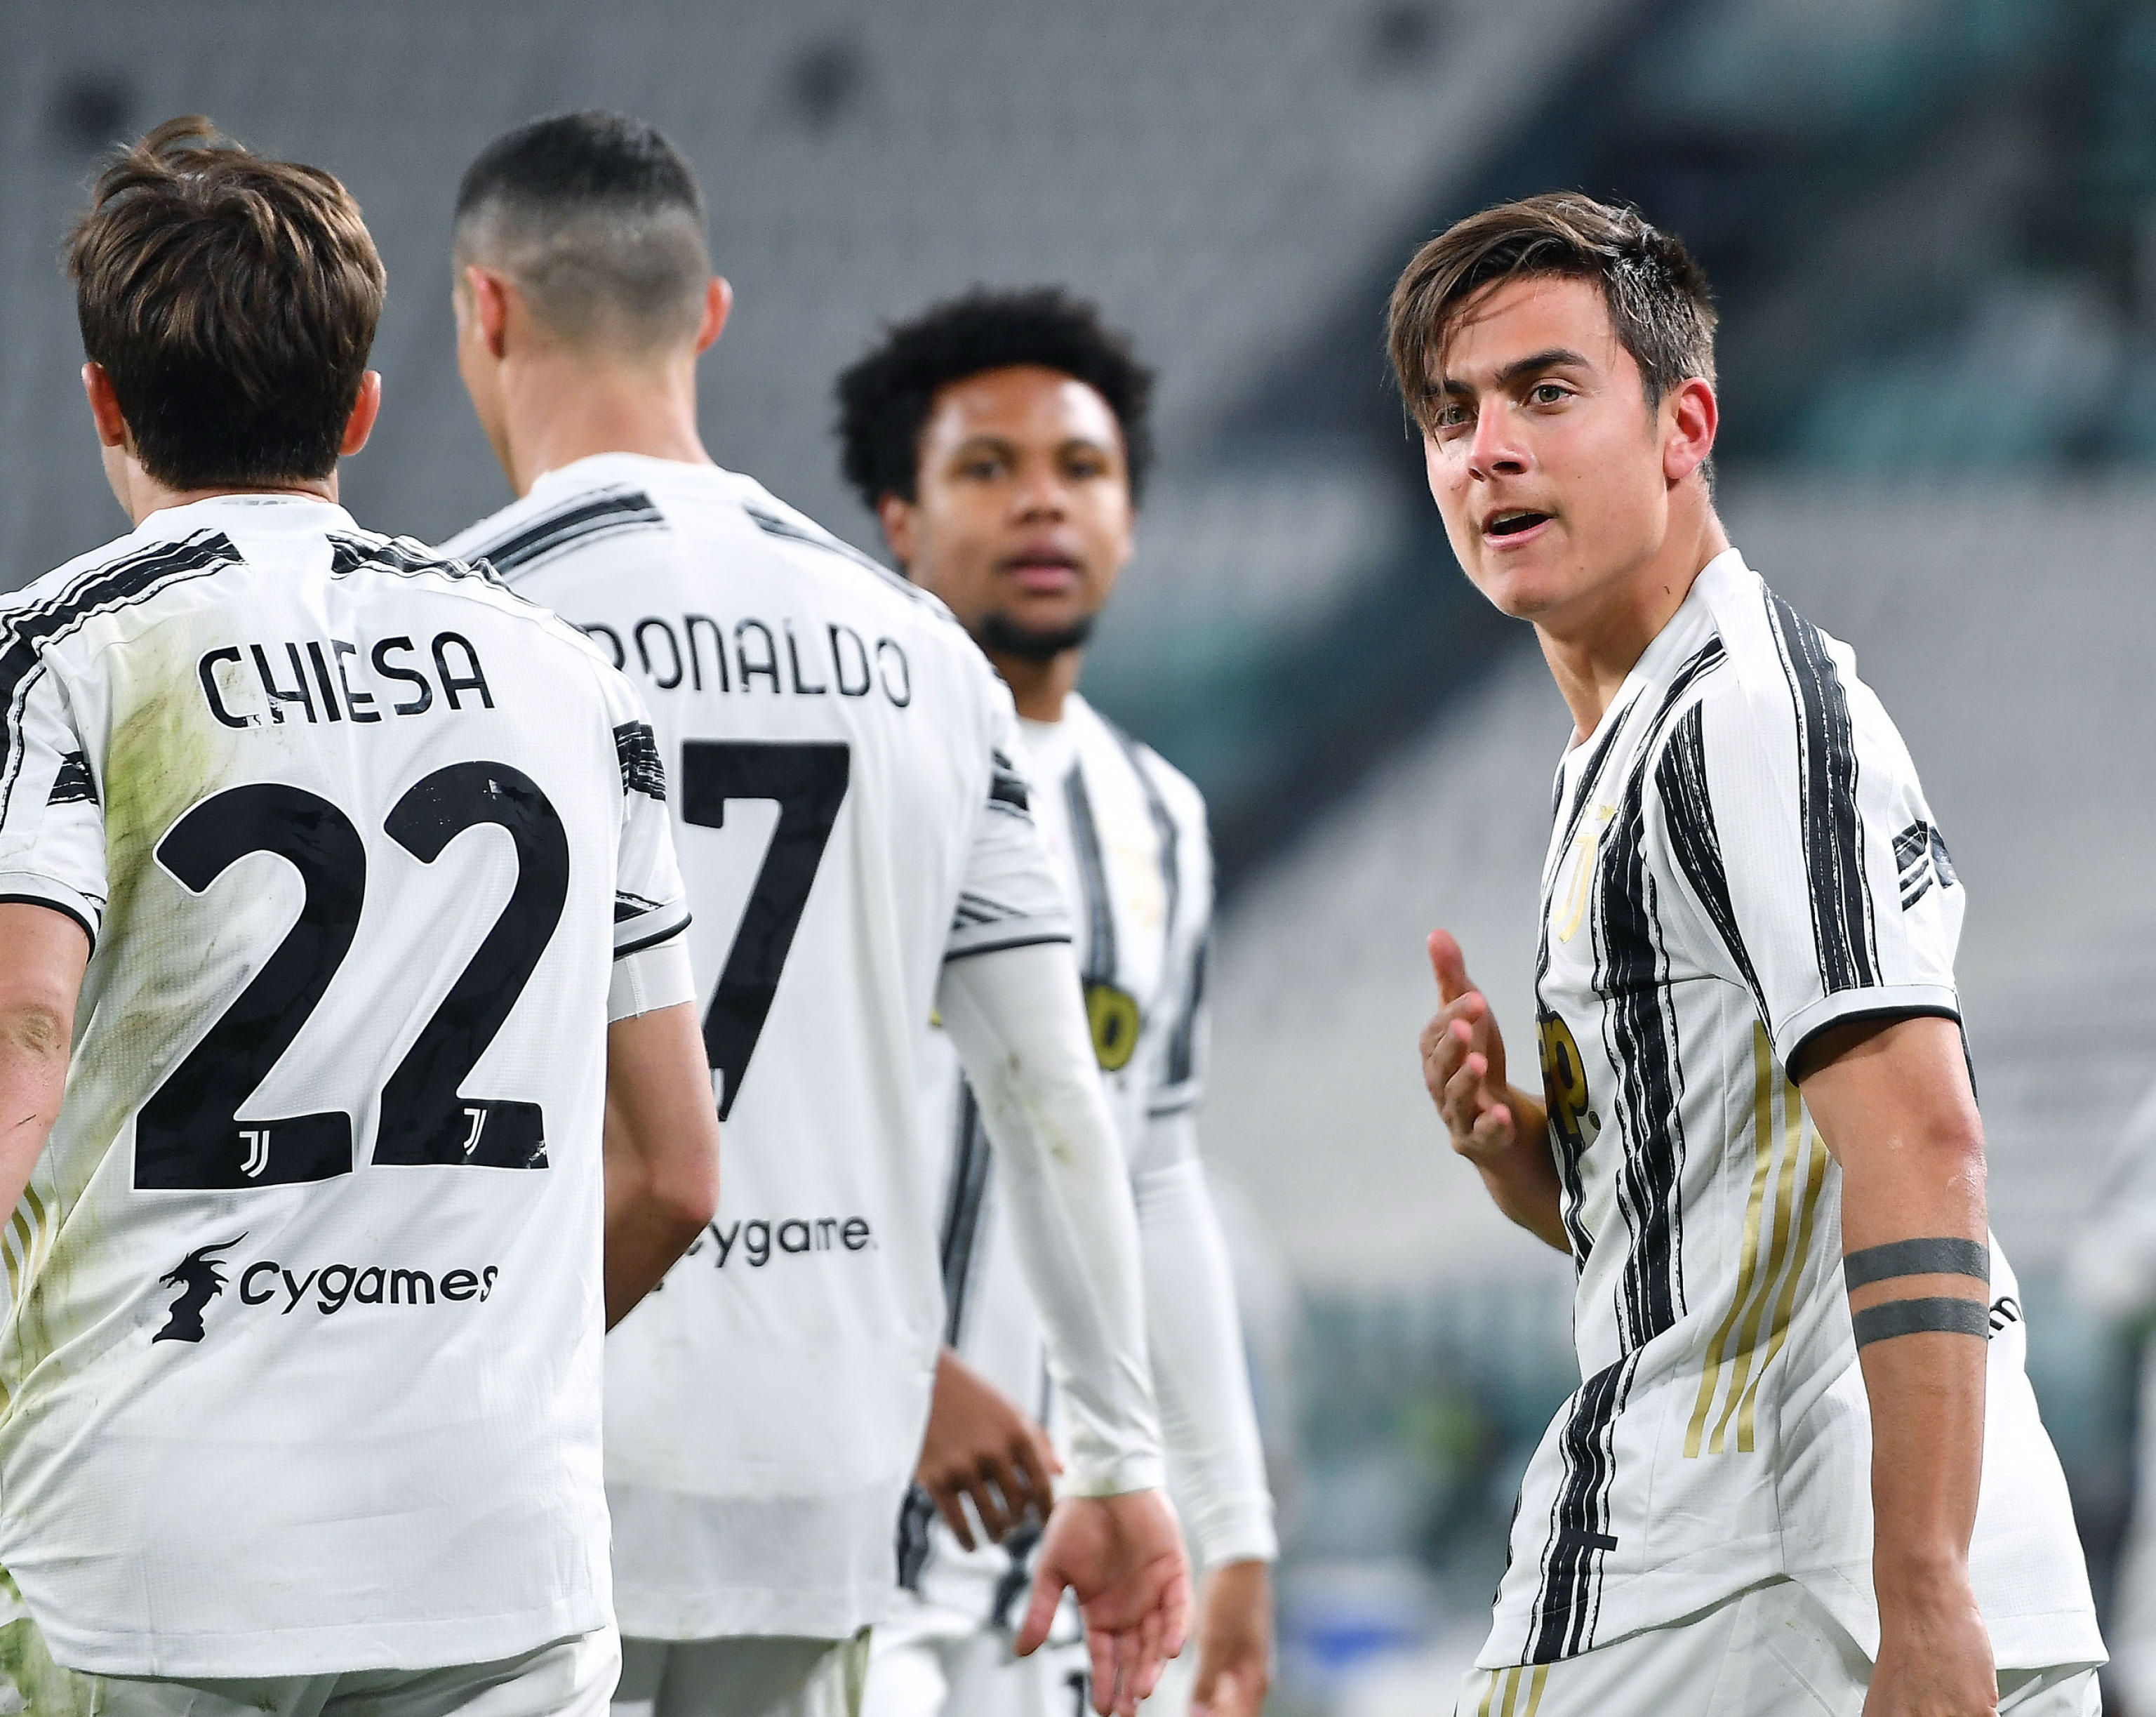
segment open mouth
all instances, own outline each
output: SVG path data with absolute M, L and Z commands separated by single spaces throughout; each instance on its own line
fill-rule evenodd
M 1525 509 L 1510 509 L 1496 513 L 1485 523 L 1484 531 L 1487 536 L 1499 538 L 1517 535 L 1532 529 L 1552 517 L 1545 512 Z

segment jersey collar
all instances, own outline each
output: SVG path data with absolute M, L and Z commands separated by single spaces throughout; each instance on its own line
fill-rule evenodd
M 357 529 L 352 517 L 341 505 L 312 496 L 279 492 L 222 495 L 158 510 L 143 519 L 134 535 L 153 540 L 184 537 L 207 528 L 244 529 L 250 532 L 275 530 L 314 533 L 338 529 Z

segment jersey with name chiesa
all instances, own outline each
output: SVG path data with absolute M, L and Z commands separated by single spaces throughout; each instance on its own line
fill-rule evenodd
M 1953 969 L 1964 895 L 1901 738 L 1844 647 L 1798 615 L 1729 550 L 1712 562 L 1622 686 L 1595 733 L 1574 745 L 1561 764 L 1546 871 L 1537 980 L 1541 1057 L 1565 1224 L 1578 1272 L 1573 1326 L 1583 1384 L 1551 1425 L 1527 1471 L 1483 1667 L 1558 1660 L 1695 1612 L 1778 1576 L 1804 1581 L 1868 1652 L 1879 1637 L 1871 1577 L 1870 1419 L 1840 1267 L 1841 1179 L 1785 1070 L 1807 1040 L 1835 1022 L 1871 1015 L 1960 1014 Z M 2097 1662 L 2102 1656 L 2062 1475 L 2025 1375 L 2025 1334 L 2011 1271 L 1994 1248 L 1984 1483 L 1971 1570 L 2001 1668 Z
M 1037 819 L 1073 907 L 1088 1018 L 1119 1141 L 1132 1169 L 1142 1165 L 1162 1123 L 1186 1115 L 1200 1098 L 1205 967 L 1210 929 L 1212 876 L 1204 805 L 1195 788 L 1149 748 L 1132 741 L 1073 692 L 1060 723 L 1022 722 Z M 944 1339 L 968 1364 L 1053 1431 L 1059 1427 L 1039 1313 L 1019 1265 L 1018 1238 L 999 1206 L 992 1149 L 976 1101 L 947 1036 L 935 1031 L 926 1068 L 927 1123 L 943 1145 L 939 1241 L 946 1299 Z M 1014 1627 L 1027 1596 L 1038 1527 L 1020 1528 L 1001 1544 L 963 1550 L 924 1492 L 914 1489 L 898 1522 L 900 1582 L 930 1601 L 1001 1625 Z M 1269 1530 L 1260 1545 L 1245 1554 L 1270 1554 Z
M 687 917 L 649 730 L 635 693 L 586 638 L 473 568 L 365 531 L 327 501 L 262 495 L 211 499 L 156 513 L 132 534 L 0 601 L 0 898 L 39 902 L 77 919 L 93 937 L 67 1093 L 49 1143 L 3 1237 L 10 1301 L 0 1346 L 0 1556 L 61 1663 L 110 1673 L 244 1678 L 485 1662 L 606 1625 L 609 1584 L 600 1458 L 604 1033 L 625 967 L 650 968 Z
M 721 1212 L 708 1233 L 610 1339 L 606 1468 L 615 1523 L 617 1604 L 625 1634 L 673 1640 L 761 1632 L 843 1637 L 880 1615 L 892 1591 L 893 1526 L 921 1445 L 942 1322 L 935 1160 L 917 1101 L 928 1020 L 945 959 L 1070 936 L 1069 914 L 1029 811 L 1009 695 L 946 609 L 736 473 L 619 453 L 588 458 L 542 478 L 523 501 L 465 533 L 453 547 L 490 558 L 514 586 L 585 628 L 645 691 L 677 795 L 681 859 L 697 921 L 690 933 L 725 1131 Z

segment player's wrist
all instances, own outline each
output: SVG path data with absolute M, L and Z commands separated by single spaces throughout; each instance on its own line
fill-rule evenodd
M 1943 1616 L 1958 1615 L 1975 1604 L 1965 1551 L 1948 1542 L 1881 1545 L 1874 1554 L 1874 1583 L 1882 1632 L 1927 1629 Z

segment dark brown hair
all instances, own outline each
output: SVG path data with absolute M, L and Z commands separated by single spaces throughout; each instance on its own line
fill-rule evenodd
M 334 177 L 316 167 L 268 159 L 228 141 L 207 118 L 187 116 L 162 124 L 114 161 L 96 180 L 90 208 L 71 233 L 65 249 L 85 354 L 108 373 L 145 471 L 162 484 L 182 490 L 318 479 L 332 471 L 362 379 L 384 297 L 386 274 L 354 200 Z
M 1389 348 L 1395 375 L 1411 416 L 1426 428 L 1436 401 L 1437 367 L 1442 351 L 1470 302 L 1483 290 L 1502 280 L 1547 275 L 1594 280 L 1601 289 L 1617 338 L 1640 370 L 1649 406 L 1690 378 L 1713 381 L 1716 315 L 1705 275 L 1679 240 L 1648 224 L 1635 209 L 1610 206 L 1578 193 L 1550 193 L 1486 209 L 1459 222 L 1422 246 L 1396 282 L 1389 305 Z

